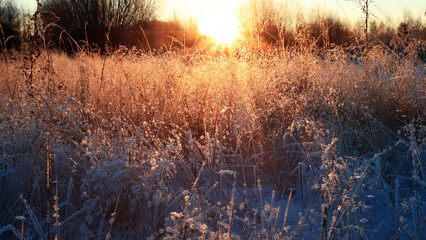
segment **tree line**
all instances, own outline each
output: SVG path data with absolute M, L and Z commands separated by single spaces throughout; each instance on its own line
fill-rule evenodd
M 44 0 L 42 7 L 39 0 L 38 18 L 32 17 L 33 21 L 38 19 L 42 24 L 44 39 L 49 47 L 73 52 L 82 46 L 104 50 L 108 47 L 115 48 L 119 46 L 134 47 L 153 50 L 200 46 L 200 44 L 211 44 L 208 38 L 201 35 L 197 28 L 196 19 L 190 19 L 183 20 L 176 17 L 169 21 L 158 20 L 158 11 L 161 7 L 159 2 L 154 0 Z M 301 11 L 296 10 L 285 1 L 251 0 L 240 6 L 239 16 L 241 25 L 241 34 L 246 42 L 257 48 L 273 48 L 280 47 L 284 48 L 307 45 L 323 49 L 328 49 L 339 46 L 359 45 L 363 40 L 363 26 L 349 27 L 336 17 L 319 12 L 311 15 L 309 20 Z M 368 28 L 371 43 L 402 50 L 412 39 L 420 40 L 424 43 L 417 46 L 424 57 L 425 53 L 426 29 L 421 20 L 417 20 L 406 16 L 396 29 L 386 25 L 382 22 L 371 20 Z M 19 49 L 25 37 L 25 30 L 31 25 L 14 3 L 10 0 L 0 0 L 0 21 L 1 29 L 0 50 L 13 48 Z
M 20 13 L 17 7 L 10 1 L 0 0 L 0 52 L 7 48 L 19 48 L 21 40 L 21 34 L 20 30 L 21 22 L 19 17 Z
M 246 4 L 242 5 L 240 9 L 239 15 L 243 37 L 247 40 L 266 46 L 276 47 L 278 46 L 284 48 L 305 45 L 314 46 L 321 49 L 328 49 L 338 46 L 359 46 L 364 44 L 365 38 L 363 38 L 365 27 L 363 19 L 351 26 L 343 22 L 337 17 L 318 10 L 307 16 L 303 13 L 301 9 L 295 9 L 293 5 L 287 1 L 249 0 Z M 368 20 L 368 28 L 369 44 L 374 45 L 378 45 L 399 50 L 404 49 L 406 45 L 415 44 L 420 54 L 424 60 L 426 55 L 425 49 L 426 33 L 426 28 L 421 19 L 415 19 L 406 13 L 402 21 L 395 27 L 386 24 L 376 18 Z
M 38 6 L 36 13 L 25 16 L 11 0 L 0 0 L 0 23 L 3 29 L 0 33 L 1 40 L 0 51 L 7 49 L 20 49 L 21 43 L 27 40 L 27 34 L 33 34 L 37 31 L 43 37 L 46 47 L 65 50 L 71 53 L 83 48 L 95 49 L 105 51 L 109 48 L 116 48 L 120 46 L 133 47 L 144 49 L 153 49 L 181 47 L 183 42 L 187 46 L 193 46 L 197 38 L 201 38 L 196 23 L 193 19 L 181 20 L 176 17 L 169 21 L 158 20 L 159 1 L 153 0 L 46 0 L 42 2 L 37 0 Z

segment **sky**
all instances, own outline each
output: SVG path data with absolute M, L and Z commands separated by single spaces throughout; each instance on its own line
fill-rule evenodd
M 205 14 L 209 15 L 212 11 L 211 7 L 216 8 L 221 7 L 231 12 L 239 7 L 243 2 L 247 2 L 247 0 L 162 0 L 165 6 L 165 13 L 172 13 L 174 8 L 183 15 L 205 15 Z M 405 10 L 409 11 L 415 17 L 419 16 L 425 18 L 426 6 L 426 0 L 373 0 L 371 11 L 376 14 L 378 18 L 382 18 L 384 13 L 392 18 L 402 18 L 403 14 Z M 351 20 L 355 17 L 362 17 L 362 12 L 356 0 L 285 0 L 290 4 L 288 5 L 300 6 L 305 9 L 314 9 L 319 7 L 326 10 L 339 15 L 344 18 Z
M 159 0 L 163 3 L 159 13 L 161 19 L 171 18 L 177 14 L 182 20 L 191 16 L 197 19 L 200 31 L 207 35 L 218 35 L 218 31 L 224 31 L 228 32 L 222 36 L 236 37 L 231 34 L 236 32 L 237 22 L 236 12 L 242 4 L 249 0 Z M 423 23 L 426 24 L 426 0 L 373 0 L 370 9 L 373 19 L 381 21 L 392 26 L 396 27 L 402 19 L 405 12 L 409 12 L 413 17 L 422 19 Z M 301 9 L 304 14 L 319 9 L 339 16 L 341 20 L 353 23 L 363 19 L 363 14 L 357 0 L 286 0 L 290 8 Z M 35 9 L 36 4 L 36 0 L 15 0 L 18 5 L 26 9 Z
M 166 15 L 172 13 L 174 9 L 184 15 L 190 14 L 195 15 L 208 14 L 211 6 L 214 8 L 221 7 L 225 8 L 231 12 L 237 8 L 243 2 L 248 0 L 160 0 L 164 4 L 162 13 Z M 426 0 L 373 0 L 373 5 L 378 5 L 380 7 L 390 16 L 401 17 L 405 9 L 411 12 L 415 16 L 421 16 L 425 19 L 426 5 Z M 357 15 L 360 10 L 357 5 L 356 0 L 285 0 L 288 2 L 295 5 L 299 4 L 303 7 L 321 7 L 342 15 L 346 15 L 350 18 L 351 15 Z M 35 8 L 36 4 L 36 0 L 15 0 L 18 5 L 23 6 L 27 9 Z M 377 12 L 378 15 L 380 15 L 378 10 L 373 6 L 372 10 Z

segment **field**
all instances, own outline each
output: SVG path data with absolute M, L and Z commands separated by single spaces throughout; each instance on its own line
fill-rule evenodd
M 3 54 L 0 70 L 0 239 L 184 239 L 426 239 L 426 137 L 426 96 L 425 65 L 411 52 L 396 52 L 377 46 L 366 52 L 338 47 L 327 51 L 314 48 L 224 54 L 214 49 L 192 53 L 166 52 L 160 55 L 125 49 L 104 56 L 90 52 L 81 52 L 72 57 L 45 49 L 39 54 Z

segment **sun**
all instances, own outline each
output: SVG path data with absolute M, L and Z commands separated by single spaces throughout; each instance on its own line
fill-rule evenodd
M 214 38 L 217 43 L 224 44 L 230 44 L 236 39 L 240 37 L 239 22 L 235 13 L 235 6 L 228 2 L 232 2 L 233 1 L 210 1 L 211 4 L 207 4 L 203 6 L 203 8 L 199 9 L 197 16 L 198 20 L 198 27 L 201 33 L 207 36 Z
M 207 36 L 214 38 L 217 43 L 224 44 L 230 44 L 236 39 L 240 37 L 239 31 L 239 26 L 238 21 L 231 16 L 217 14 L 215 18 L 200 18 L 198 22 L 198 26 L 201 33 Z

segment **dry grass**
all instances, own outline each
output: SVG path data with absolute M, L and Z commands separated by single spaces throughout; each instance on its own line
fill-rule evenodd
M 300 163 L 305 164 L 304 184 L 327 182 L 340 191 L 346 187 L 351 188 L 358 183 L 348 178 L 361 170 L 361 159 L 371 157 L 404 137 L 396 135 L 402 126 L 412 123 L 419 129 L 424 128 L 426 87 L 424 65 L 413 58 L 399 57 L 378 47 L 363 56 L 354 57 L 345 49 L 335 49 L 328 52 L 291 50 L 271 54 L 261 53 L 239 58 L 212 57 L 200 53 L 191 59 L 171 52 L 158 56 L 131 51 L 127 54 L 116 53 L 109 56 L 101 56 L 91 53 L 81 53 L 71 58 L 62 54 L 44 51 L 31 68 L 22 56 L 0 62 L 0 93 L 1 172 L 9 174 L 8 169 L 17 170 L 11 175 L 2 175 L 1 184 L 15 188 L 2 188 L 3 193 L 16 197 L 22 194 L 37 211 L 38 216 L 43 216 L 47 194 L 44 186 L 46 166 L 46 136 L 50 135 L 53 157 L 53 178 L 59 182 L 62 223 L 61 235 L 65 237 L 82 236 L 94 238 L 113 233 L 129 236 L 163 236 L 196 238 L 202 236 L 231 237 L 232 226 L 245 226 L 240 216 L 256 216 L 248 212 L 229 213 L 227 207 L 235 206 L 235 186 L 232 195 L 229 190 L 233 180 L 218 170 L 230 170 L 238 172 L 238 188 L 260 180 L 284 193 L 299 184 L 299 175 L 294 173 Z M 6 209 L 18 214 L 25 213 L 25 208 L 13 202 L 2 202 L 0 226 L 9 224 L 13 218 Z M 300 223 L 292 234 L 284 226 L 274 230 L 273 238 L 280 236 L 300 236 L 304 225 Z M 347 163 L 348 169 L 344 171 L 320 170 L 332 161 L 338 168 Z M 340 180 L 341 185 L 321 177 L 331 175 L 330 171 L 347 180 Z M 333 230 L 341 224 L 334 221 L 329 227 L 327 238 L 343 233 Z M 346 208 L 358 196 L 347 194 L 343 204 Z M 359 165 L 337 156 L 351 156 L 359 161 Z M 335 197 L 322 201 L 337 208 Z M 368 75 L 366 80 L 364 61 L 368 57 Z M 335 138 L 340 140 L 333 141 L 334 153 L 326 146 Z M 107 219 L 114 219 L 113 229 L 108 226 Z M 222 205 L 216 203 L 219 196 L 224 198 Z M 396 171 L 390 174 L 410 175 Z M 27 84 L 31 72 L 32 85 Z

